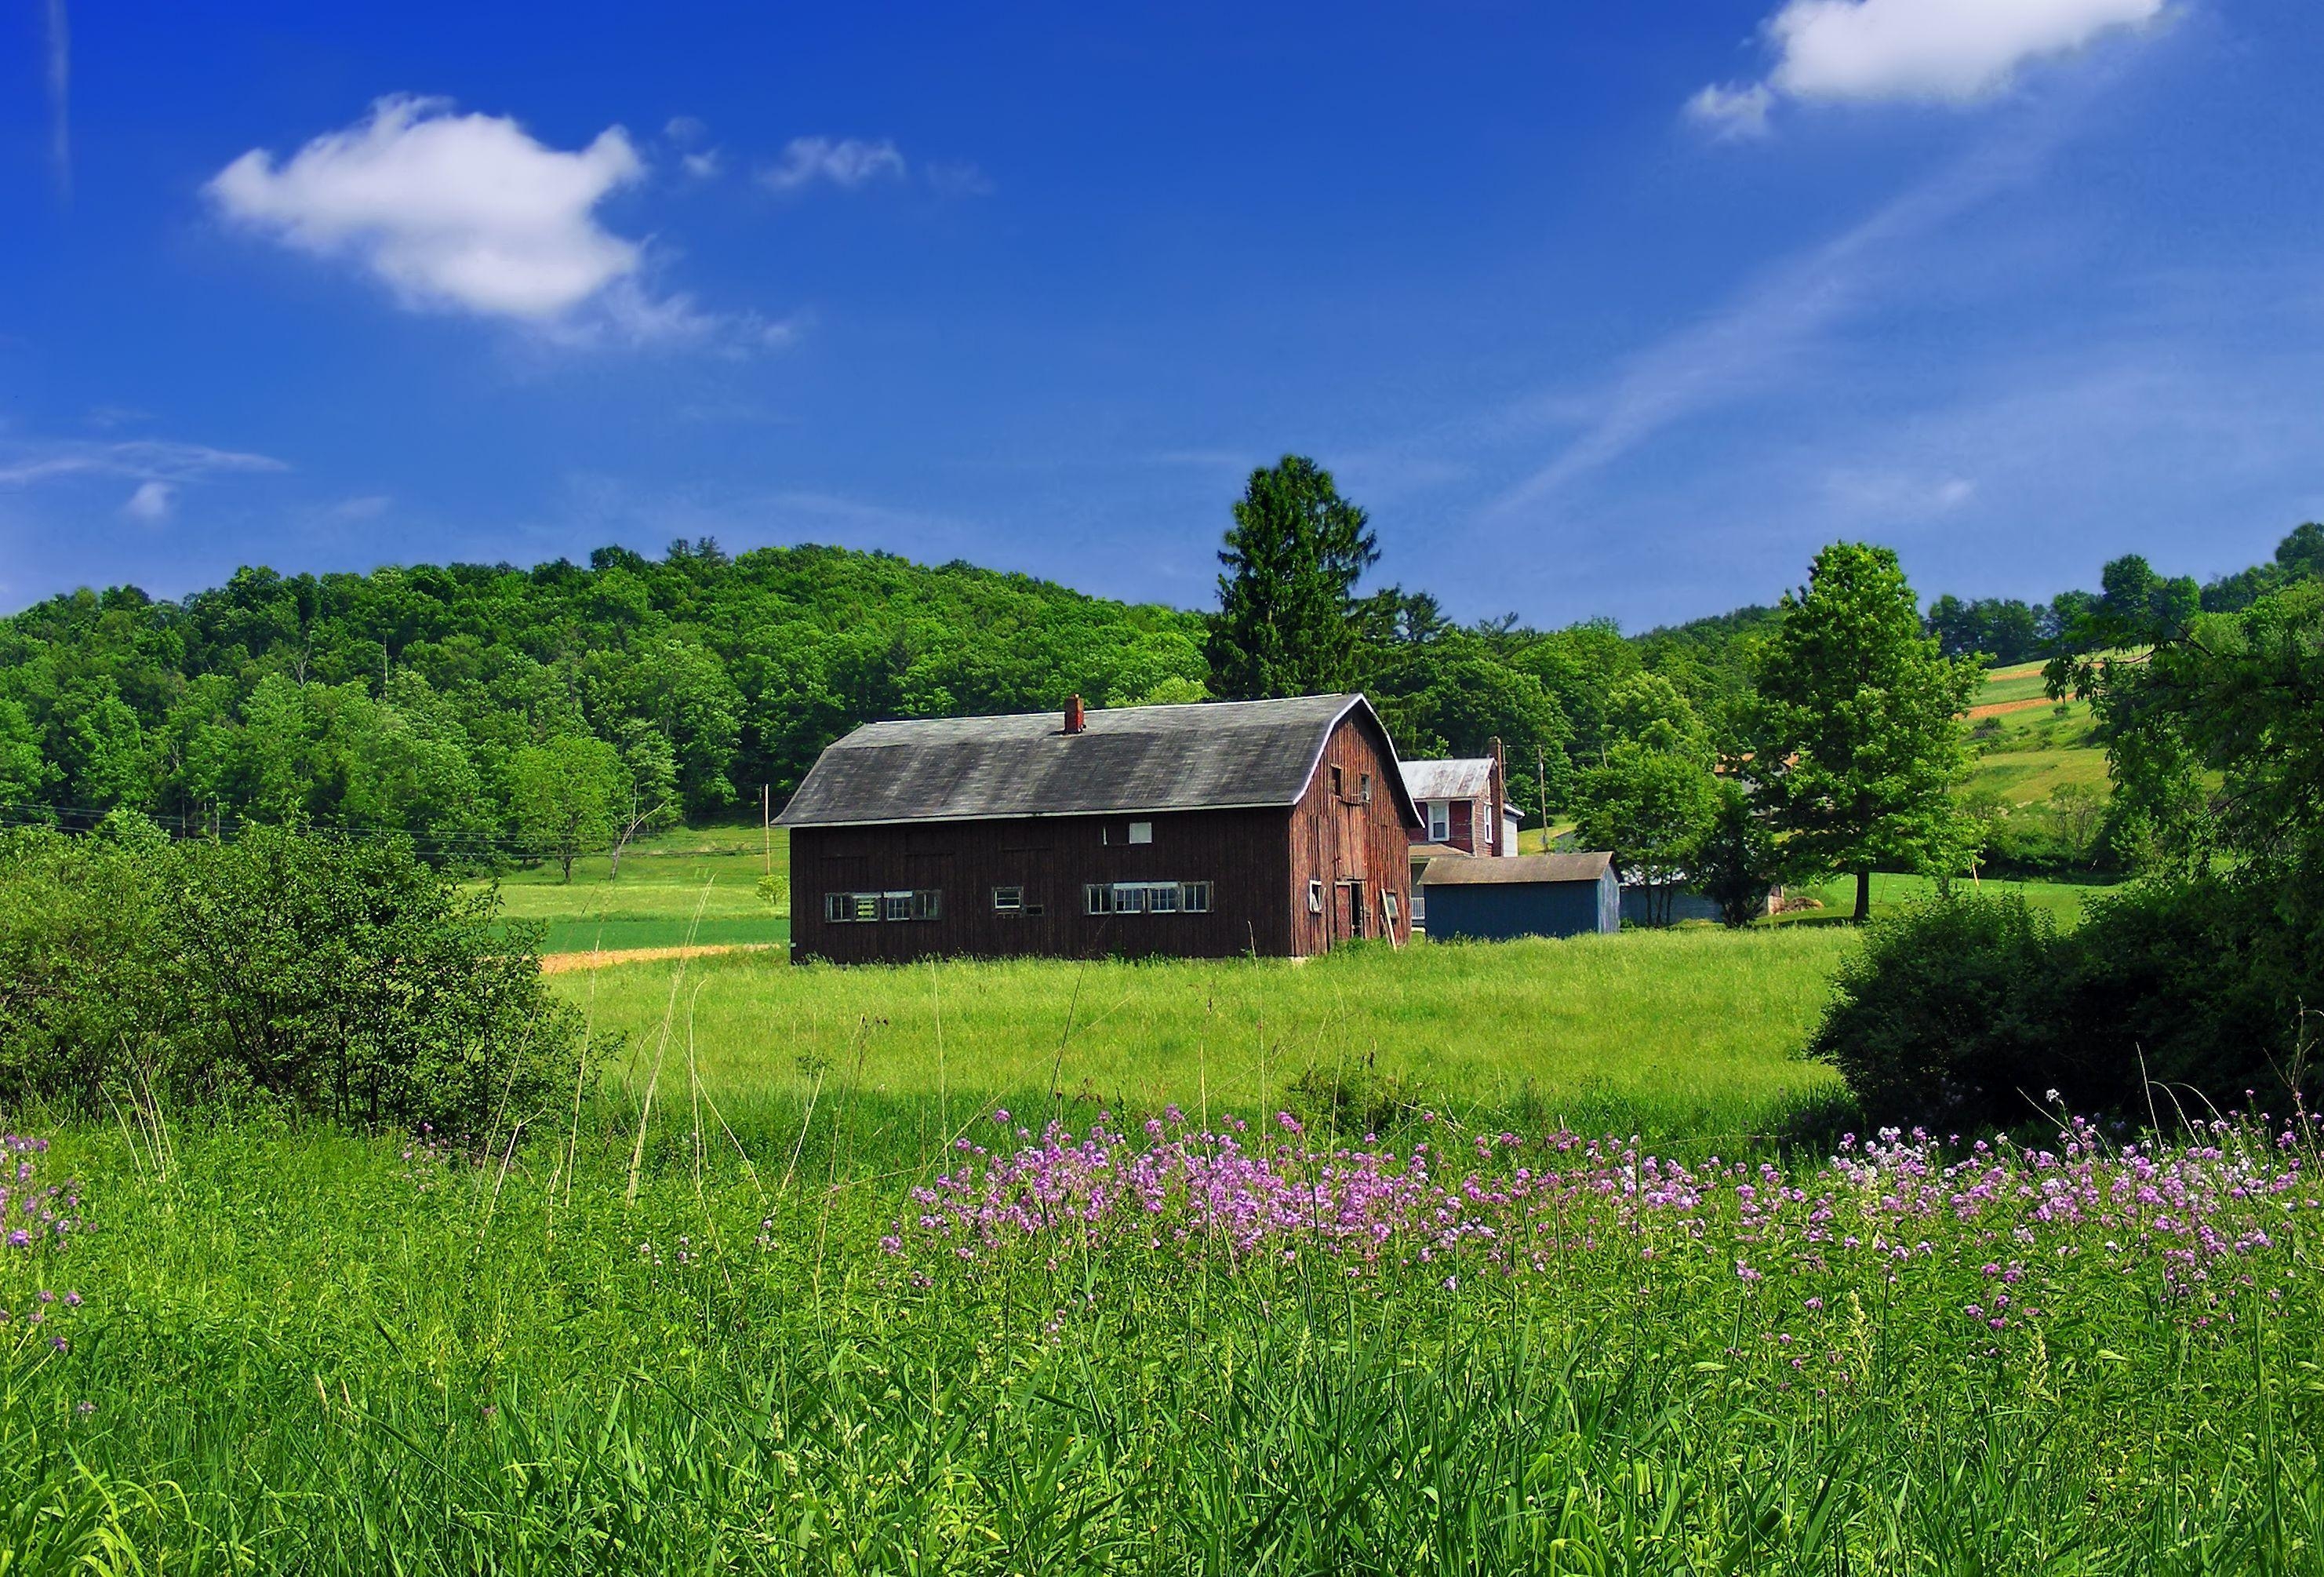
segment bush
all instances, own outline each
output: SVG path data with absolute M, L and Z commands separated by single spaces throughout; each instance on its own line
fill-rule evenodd
M 1834 998 L 1809 1044 L 1809 1054 L 1838 1065 L 1868 1117 L 1946 1128 L 2024 1122 L 2054 1090 L 2073 1110 L 2173 1117 L 2314 1097 L 2316 1078 L 2307 1064 L 2306 1003 L 2324 1001 L 2324 947 L 2313 932 L 2282 923 L 2282 895 L 2255 879 L 2211 877 L 2143 883 L 2092 903 L 2080 929 L 2063 934 L 2018 898 L 1957 895 L 1877 923 L 1836 979 Z
M 1868 926 L 1864 946 L 1843 963 L 1835 979 L 1834 997 L 1808 1046 L 1809 1055 L 1838 1066 L 1867 1114 L 1877 1120 L 1950 1127 L 1993 1120 L 2016 1122 L 2032 1114 L 2024 1093 L 2029 1085 L 2036 1099 L 2056 1081 L 2026 1070 L 2053 1062 L 2056 1050 L 2046 974 L 2056 967 L 2057 935 L 2048 916 L 2015 896 L 1963 895 L 1915 907 Z
M 0 849 L 0 1099 L 35 1097 L 94 1107 L 112 1087 L 157 1088 L 183 1099 L 263 1105 L 342 1120 L 481 1134 L 540 1109 L 574 1079 L 578 1032 L 572 1011 L 549 996 L 538 970 L 538 935 L 500 926 L 495 895 L 465 893 L 420 862 L 402 840 L 348 841 L 260 827 L 232 844 L 69 839 L 53 833 L 20 835 Z

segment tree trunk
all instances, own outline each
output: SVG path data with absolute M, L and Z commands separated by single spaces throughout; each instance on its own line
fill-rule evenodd
M 1856 872 L 1856 895 L 1853 923 L 1861 924 L 1868 921 L 1871 904 L 1871 874 L 1868 867 Z

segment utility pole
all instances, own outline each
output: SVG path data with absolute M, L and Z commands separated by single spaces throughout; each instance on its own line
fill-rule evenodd
M 1550 853 L 1549 825 L 1547 812 L 1545 769 L 1545 755 L 1544 747 L 1536 744 L 1537 790 L 1538 795 L 1537 808 L 1543 831 L 1543 853 Z

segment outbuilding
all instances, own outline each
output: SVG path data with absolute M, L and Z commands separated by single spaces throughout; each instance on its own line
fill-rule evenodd
M 1421 877 L 1428 935 L 1434 940 L 1506 940 L 1524 936 L 1560 936 L 1618 932 L 1621 922 L 1621 888 L 1609 853 L 1584 852 L 1493 858 L 1447 855 L 1431 859 Z
M 1077 698 L 1059 713 L 876 722 L 861 727 L 825 749 L 777 821 L 791 830 L 794 956 L 838 962 L 897 961 L 930 956 L 1306 956 L 1356 939 L 1410 940 L 1409 847 L 1424 820 L 1406 793 L 1390 736 L 1364 696 L 1339 694 L 1260 700 L 1085 710 Z

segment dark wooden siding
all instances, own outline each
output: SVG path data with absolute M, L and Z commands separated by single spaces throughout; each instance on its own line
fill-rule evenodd
M 1397 901 L 1396 942 L 1410 941 L 1410 835 L 1386 783 L 1397 770 L 1384 737 L 1359 714 L 1341 720 L 1328 740 L 1323 757 L 1290 819 L 1290 951 L 1300 956 L 1322 952 L 1351 936 L 1349 910 L 1351 886 L 1360 894 L 1366 915 L 1362 936 L 1382 935 L 1380 894 L 1392 894 Z M 1323 913 L 1313 913 L 1309 902 L 1310 881 L 1322 882 Z M 1370 803 L 1365 803 L 1361 784 L 1368 775 L 1373 785 Z M 1339 793 L 1333 793 L 1333 766 L 1339 767 Z
M 1151 843 L 1129 843 L 1130 816 L 1064 817 L 842 828 L 796 828 L 791 834 L 793 954 L 838 962 L 894 961 L 929 956 L 1232 956 L 1250 951 L 1278 956 L 1293 951 L 1290 920 L 1281 898 L 1287 866 L 1289 814 L 1282 809 L 1180 812 L 1134 818 L 1152 823 Z M 1133 881 L 1209 881 L 1213 886 L 1210 914 L 1086 915 L 1084 886 Z M 826 893 L 936 889 L 944 895 L 940 919 L 830 924 L 824 916 Z M 993 888 L 1021 886 L 1030 913 L 1005 914 L 993 908 Z

